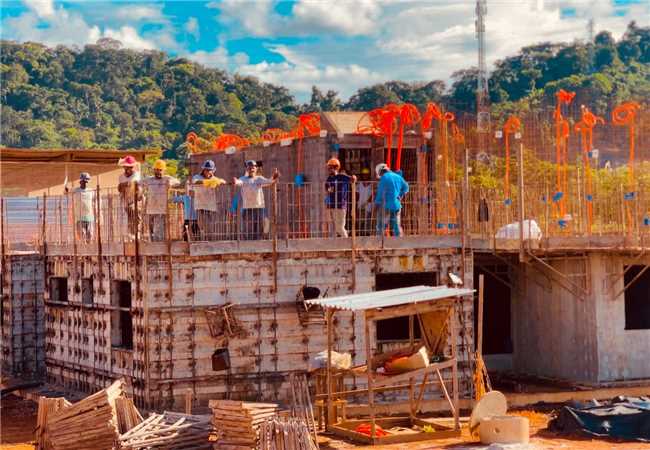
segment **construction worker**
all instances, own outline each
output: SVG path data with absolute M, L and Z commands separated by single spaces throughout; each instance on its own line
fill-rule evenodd
M 396 173 L 391 171 L 387 164 L 382 163 L 377 165 L 375 169 L 377 177 L 379 181 L 375 198 L 375 206 L 377 210 L 377 232 L 379 236 L 383 236 L 388 220 L 393 236 L 402 236 L 401 221 L 401 200 L 409 190 L 408 185 L 402 176 Z
M 197 212 L 197 218 L 201 240 L 214 240 L 217 236 L 218 213 L 216 188 L 225 184 L 226 181 L 213 175 L 216 169 L 215 161 L 207 160 L 201 165 L 201 173 L 196 175 L 192 179 L 192 188 L 189 194 L 194 197 L 194 206 Z
M 264 194 L 262 188 L 277 182 L 280 176 L 276 167 L 273 172 L 271 179 L 266 178 L 258 174 L 258 166 L 256 161 L 252 160 L 245 161 L 245 175 L 239 178 L 233 178 L 234 185 L 239 186 L 241 194 L 241 238 L 244 240 L 255 240 L 260 239 L 264 231 L 265 205 Z
M 145 190 L 145 205 L 146 223 L 149 227 L 150 241 L 162 241 L 166 239 L 166 220 L 169 188 L 178 186 L 181 182 L 173 177 L 165 174 L 166 168 L 166 161 L 159 159 L 153 164 L 154 175 L 143 180 L 142 184 Z
M 197 213 L 194 204 L 194 198 L 190 194 L 191 188 L 191 184 L 187 182 L 186 193 L 176 195 L 172 198 L 172 202 L 178 204 L 182 204 L 184 221 L 183 228 L 183 240 L 187 242 L 195 240 L 199 235 L 199 228 L 197 220 Z
M 357 199 L 357 211 L 358 229 L 361 235 L 365 235 L 372 234 L 371 224 L 372 218 L 372 209 L 373 205 L 372 201 L 373 187 L 370 178 L 370 168 L 364 167 L 361 171 L 361 181 L 357 183 L 356 189 Z
M 141 175 L 139 169 L 139 164 L 133 156 L 128 155 L 118 161 L 118 166 L 123 167 L 124 171 L 120 176 L 118 180 L 118 189 L 122 202 L 123 207 L 127 217 L 128 231 L 131 239 L 135 238 L 136 233 L 138 228 L 139 220 L 135 205 L 136 199 L 141 201 Z
M 327 163 L 327 168 L 329 175 L 325 182 L 326 195 L 325 199 L 326 207 L 327 219 L 331 226 L 332 231 L 330 233 L 332 237 L 349 237 L 345 227 L 346 221 L 346 214 L 350 198 L 351 186 L 351 182 L 357 179 L 346 174 L 340 173 L 341 167 L 340 161 L 336 158 L 331 158 Z
M 73 207 L 75 214 L 75 220 L 76 236 L 86 243 L 92 240 L 95 221 L 95 191 L 87 187 L 91 179 L 90 173 L 82 172 L 79 179 L 79 187 L 72 189 L 72 197 Z M 66 191 L 67 194 L 67 186 Z

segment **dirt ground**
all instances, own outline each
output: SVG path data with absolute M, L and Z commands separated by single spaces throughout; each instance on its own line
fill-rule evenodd
M 635 442 L 624 442 L 608 439 L 595 439 L 579 436 L 560 436 L 545 429 L 550 418 L 550 413 L 530 410 L 510 413 L 524 416 L 529 418 L 531 436 L 529 449 L 551 449 L 608 450 L 614 448 L 624 450 L 650 450 L 650 444 Z M 0 400 L 0 450 L 34 450 L 34 434 L 36 423 L 37 407 L 36 403 L 11 395 L 7 395 Z M 350 442 L 335 439 L 330 435 L 323 435 L 320 439 L 320 449 L 325 450 L 331 449 L 342 450 L 369 448 L 376 450 L 388 449 L 395 450 L 407 448 L 411 450 L 438 449 L 461 449 L 468 448 L 478 450 L 488 448 L 473 441 L 465 428 L 461 437 L 457 438 L 408 444 L 398 444 L 387 446 L 359 447 Z

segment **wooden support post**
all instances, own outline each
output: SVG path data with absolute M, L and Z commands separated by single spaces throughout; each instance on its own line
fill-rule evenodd
M 457 403 L 457 402 L 454 401 L 450 396 L 441 374 L 439 370 L 437 369 L 436 368 L 435 372 L 437 376 L 441 389 L 443 392 L 445 398 L 448 402 L 450 406 L 453 415 L 455 419 L 457 415 L 456 411 Z
M 366 311 L 364 313 L 365 346 L 366 348 L 367 374 L 368 402 L 370 411 L 371 427 L 371 434 L 370 436 L 373 443 L 376 436 L 376 421 L 374 407 L 373 375 L 372 356 L 370 333 L 370 322 Z
M 351 271 L 352 269 L 351 278 L 351 291 L 353 294 L 356 290 L 356 216 L 357 218 L 356 209 L 356 194 L 357 190 L 356 179 L 353 179 L 352 185 L 351 200 Z
M 278 277 L 277 273 L 278 269 L 278 254 L 277 250 L 278 240 L 278 233 L 277 229 L 278 225 L 278 220 L 277 216 L 278 208 L 278 202 L 277 183 L 273 183 L 272 188 L 272 212 L 271 216 L 272 222 L 272 239 L 273 257 L 272 261 L 273 267 L 273 287 L 274 299 L 277 292 L 278 284 Z
M 482 354 L 483 327 L 484 289 L 484 275 L 479 273 L 479 280 L 478 303 L 478 308 L 477 327 L 476 334 L 477 338 L 476 347 L 476 351 L 480 357 Z
M 193 393 L 192 389 L 187 389 L 185 393 L 185 414 L 192 414 L 192 401 Z
M 333 338 L 332 334 L 333 316 L 333 310 L 327 309 L 326 315 L 327 331 L 327 372 L 326 370 L 327 396 L 326 421 L 326 429 L 335 424 L 334 410 L 332 378 L 332 352 Z
M 457 352 L 457 337 L 455 321 L 456 313 L 456 305 L 452 306 L 452 312 L 449 321 L 449 326 L 451 341 L 453 363 L 452 368 L 452 386 L 453 392 L 454 422 L 455 430 L 460 430 L 459 409 L 458 410 L 459 398 L 458 369 Z M 460 297 L 457 301 L 463 301 Z
M 523 225 L 525 214 L 524 205 L 525 201 L 524 190 L 524 160 L 523 141 L 519 147 L 519 181 L 519 206 L 519 241 L 519 261 L 523 263 L 525 259 L 524 242 L 524 232 Z

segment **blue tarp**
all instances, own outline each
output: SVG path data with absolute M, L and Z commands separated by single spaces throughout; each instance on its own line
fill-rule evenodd
M 604 403 L 593 402 L 582 405 L 564 406 L 548 426 L 550 430 L 562 433 L 570 433 L 583 432 L 590 435 L 601 437 L 609 437 L 628 440 L 650 441 L 650 399 L 646 397 L 618 397 L 610 402 Z

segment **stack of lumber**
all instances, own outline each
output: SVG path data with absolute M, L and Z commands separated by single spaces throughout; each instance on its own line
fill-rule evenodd
M 112 450 L 118 441 L 119 434 L 122 430 L 126 432 L 129 428 L 138 424 L 142 419 L 140 415 L 130 399 L 126 398 L 124 384 L 121 380 L 115 382 L 110 386 L 75 403 L 71 404 L 64 399 L 52 399 L 42 398 L 39 402 L 37 437 L 37 448 L 44 450 L 79 450 L 83 449 L 106 450 Z
M 225 400 L 210 400 L 209 405 L 213 412 L 213 422 L 218 438 L 214 446 L 214 450 L 249 450 L 257 448 L 260 435 L 260 426 L 267 420 L 276 416 L 278 412 L 278 405 L 267 403 L 254 403 Z
M 260 428 L 260 437 L 259 448 L 265 450 L 317 450 L 318 446 L 312 439 L 310 432 L 310 428 L 304 420 L 299 418 L 286 418 L 275 417 L 263 422 Z
M 38 403 L 38 408 L 36 434 L 36 446 L 37 450 L 52 450 L 53 448 L 49 441 L 46 429 L 46 425 L 49 417 L 64 408 L 68 407 L 72 404 L 63 397 L 52 398 L 40 397 Z
M 130 430 L 143 421 L 142 415 L 139 412 L 135 406 L 132 399 L 127 397 L 119 397 L 115 399 L 115 407 L 118 429 L 119 433 L 124 433 Z
M 210 450 L 212 447 L 208 437 L 212 433 L 211 415 L 193 415 L 169 412 L 161 414 L 153 413 L 145 420 L 119 437 L 120 448 L 132 450 L 161 449 L 172 450 L 195 449 Z

